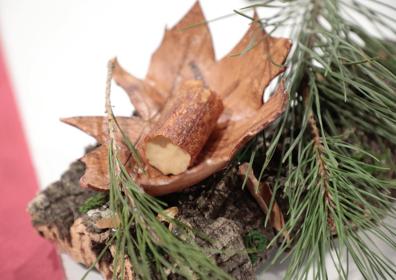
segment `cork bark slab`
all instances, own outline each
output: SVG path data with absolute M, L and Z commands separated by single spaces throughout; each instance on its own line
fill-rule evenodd
M 179 209 L 179 219 L 193 226 L 195 230 L 202 232 L 212 240 L 215 240 L 214 247 L 220 250 L 226 248 L 228 252 L 233 249 L 236 253 L 213 256 L 220 267 L 231 274 L 236 279 L 255 279 L 255 270 L 265 259 L 268 251 L 261 253 L 256 263 L 252 264 L 245 250 L 243 239 L 250 230 L 258 230 L 270 240 L 273 236 L 272 229 L 263 227 L 262 216 L 259 208 L 249 193 L 240 189 L 241 182 L 235 177 L 227 177 L 219 182 L 214 176 L 209 182 L 195 186 L 187 191 L 162 197 L 168 204 Z M 60 251 L 67 252 L 75 261 L 89 267 L 97 258 L 112 234 L 110 230 L 97 227 L 99 219 L 107 216 L 105 207 L 90 211 L 86 214 L 81 214 L 78 210 L 85 200 L 95 194 L 94 190 L 80 188 L 79 180 L 84 172 L 85 166 L 80 160 L 71 165 L 70 169 L 56 182 L 40 193 L 29 205 L 29 211 L 34 226 L 43 237 L 56 244 Z M 111 279 L 114 271 L 111 265 L 113 257 L 112 250 L 108 250 L 96 267 L 105 279 Z M 127 262 L 126 279 L 133 279 L 133 267 Z M 197 239 L 196 241 L 201 247 L 209 246 L 205 240 Z M 170 275 L 169 279 L 178 279 L 176 275 Z

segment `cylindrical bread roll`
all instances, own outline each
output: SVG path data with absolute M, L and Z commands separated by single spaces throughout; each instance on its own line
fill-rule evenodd
M 157 123 L 145 138 L 144 147 L 145 156 L 149 164 L 156 168 L 164 174 L 167 175 L 171 174 L 176 175 L 186 171 L 188 167 L 192 165 L 194 161 L 202 149 L 216 125 L 217 121 L 223 110 L 223 104 L 217 94 L 204 87 L 203 82 L 196 80 L 190 80 L 183 84 L 165 109 Z

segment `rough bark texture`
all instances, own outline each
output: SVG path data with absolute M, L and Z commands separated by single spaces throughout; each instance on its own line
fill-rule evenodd
M 84 164 L 80 161 L 75 161 L 70 167 L 61 177 L 60 180 L 50 185 L 43 191 L 39 193 L 36 197 L 29 205 L 28 209 L 31 216 L 33 225 L 41 236 L 56 244 L 60 251 L 64 252 L 71 256 L 75 261 L 88 267 L 95 263 L 96 259 L 105 247 L 112 235 L 111 230 L 107 229 L 101 229 L 96 226 L 97 221 L 107 216 L 108 209 L 104 206 L 99 209 L 91 210 L 86 214 L 82 214 L 79 210 L 80 206 L 89 198 L 96 194 L 97 191 L 80 187 L 79 181 L 85 169 Z M 111 279 L 114 271 L 111 265 L 113 257 L 113 252 L 110 247 L 104 254 L 100 261 L 95 268 L 103 275 L 104 279 Z M 131 269 L 131 265 L 126 262 L 125 279 L 129 280 L 133 279 L 133 274 Z
M 234 253 L 230 255 L 225 254 L 215 256 L 218 264 L 226 271 L 237 279 L 255 279 L 255 269 L 265 260 L 266 254 L 258 254 L 254 263 L 252 263 L 247 253 L 243 240 L 246 235 L 253 230 L 257 230 L 269 241 L 273 236 L 273 229 L 263 227 L 265 217 L 257 204 L 248 192 L 241 190 L 242 181 L 236 176 L 236 170 L 229 170 L 228 173 L 233 175 L 216 174 L 217 176 L 210 177 L 199 185 L 193 187 L 187 191 L 170 195 L 166 199 L 169 204 L 176 201 L 180 211 L 180 216 L 194 227 L 209 236 L 211 239 L 216 241 L 214 245 L 215 249 L 233 251 Z M 205 242 L 201 241 L 200 245 L 205 246 Z
M 272 230 L 263 227 L 261 211 L 249 193 L 240 189 L 240 180 L 233 176 L 227 176 L 219 181 L 215 181 L 222 176 L 214 176 L 185 192 L 169 195 L 163 198 L 171 206 L 177 206 L 179 210 L 178 218 L 194 227 L 197 231 L 201 232 L 214 242 L 210 243 L 196 236 L 196 242 L 204 247 L 222 250 L 226 253 L 213 255 L 218 265 L 237 279 L 254 279 L 257 266 L 265 259 L 266 252 L 260 253 L 253 265 L 245 249 L 244 236 L 252 230 L 257 230 L 269 239 L 273 236 Z M 80 188 L 79 180 L 84 171 L 84 163 L 77 161 L 71 165 L 70 169 L 56 182 L 40 193 L 31 203 L 29 207 L 33 225 L 43 237 L 55 243 L 59 249 L 67 253 L 78 262 L 88 266 L 92 265 L 111 237 L 111 230 L 97 228 L 96 224 L 99 219 L 108 216 L 106 205 L 98 209 L 91 210 L 86 214 L 81 214 L 78 209 L 87 199 L 96 193 L 96 191 Z M 114 271 L 111 265 L 113 249 L 110 247 L 96 267 L 102 274 L 105 279 L 110 279 Z M 134 279 L 131 265 L 127 262 L 126 279 Z M 178 275 L 170 275 L 169 279 L 179 279 Z

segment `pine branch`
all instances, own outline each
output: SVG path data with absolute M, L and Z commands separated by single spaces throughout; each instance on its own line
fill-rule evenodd
M 290 95 L 290 104 L 282 120 L 268 130 L 266 142 L 270 143 L 260 171 L 260 179 L 270 175 L 276 176 L 275 190 L 281 190 L 289 205 L 286 230 L 295 234 L 291 249 L 283 242 L 273 261 L 279 261 L 286 250 L 290 249 L 287 279 L 305 279 L 308 275 L 321 279 L 328 279 L 325 257 L 328 252 L 341 278 L 348 278 L 348 262 L 345 255 L 345 250 L 351 256 L 365 279 L 374 279 L 387 277 L 396 278 L 396 271 L 391 262 L 377 250 L 373 249 L 373 242 L 366 236 L 369 231 L 396 251 L 395 232 L 391 226 L 383 222 L 385 216 L 394 214 L 395 208 L 390 193 L 395 187 L 395 182 L 380 160 L 370 154 L 379 154 L 377 150 L 363 148 L 361 139 L 348 132 L 352 129 L 365 137 L 392 147 L 396 138 L 396 126 L 395 45 L 369 35 L 355 24 L 345 8 L 347 6 L 368 19 L 375 25 L 384 26 L 389 30 L 393 28 L 386 24 L 381 13 L 356 1 L 339 0 L 309 1 L 296 0 L 283 2 L 282 12 L 272 20 L 282 20 L 282 14 L 291 9 L 304 20 L 299 26 L 293 25 L 295 19 L 289 19 L 295 48 L 288 61 L 288 70 L 285 74 Z M 267 7 L 280 1 L 265 1 L 262 5 Z M 260 156 L 251 161 L 257 166 L 260 162 Z M 270 244 L 282 239 L 279 234 Z
M 330 188 L 329 183 L 330 180 L 326 164 L 324 158 L 325 148 L 321 142 L 321 138 L 319 130 L 314 116 L 311 111 L 308 118 L 308 121 L 312 136 L 313 140 L 313 147 L 316 154 L 317 163 L 319 167 L 319 173 L 321 180 L 321 185 L 323 188 L 323 195 L 327 208 L 332 207 L 334 210 L 334 204 L 329 189 Z M 326 211 L 327 221 L 331 228 L 331 232 L 335 232 L 335 227 L 334 222 L 332 218 L 329 214 L 329 209 Z

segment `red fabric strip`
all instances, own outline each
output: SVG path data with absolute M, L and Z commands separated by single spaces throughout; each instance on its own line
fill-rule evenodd
M 30 218 L 26 210 L 27 204 L 34 196 L 38 190 L 34 171 L 18 114 L 10 83 L 6 71 L 4 58 L 0 47 L 0 279 L 5 280 L 50 280 L 65 279 L 60 260 L 53 246 L 40 237 L 31 226 Z

